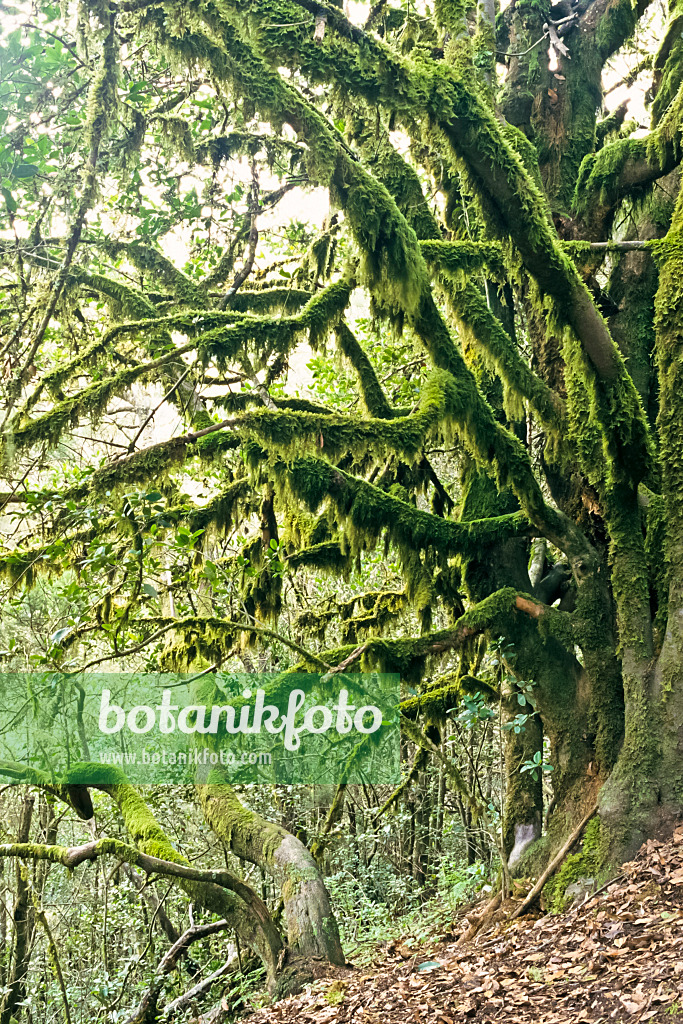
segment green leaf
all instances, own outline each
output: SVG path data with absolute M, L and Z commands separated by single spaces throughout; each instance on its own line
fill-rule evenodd
M 142 594 L 146 596 L 154 598 L 158 598 L 159 595 L 155 587 L 148 583 L 144 583 L 141 589 Z
M 24 163 L 20 163 L 12 172 L 12 177 L 22 179 L 32 178 L 40 172 L 40 168 L 34 164 Z

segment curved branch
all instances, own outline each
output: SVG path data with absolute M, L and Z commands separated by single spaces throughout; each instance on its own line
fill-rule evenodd
M 481 601 L 462 616 L 452 626 L 417 637 L 396 639 L 372 638 L 360 646 L 351 646 L 323 652 L 325 658 L 336 666 L 328 675 L 344 672 L 360 663 L 363 671 L 380 666 L 382 671 L 400 673 L 404 679 L 415 675 L 415 668 L 422 668 L 426 659 L 460 649 L 471 638 L 494 628 L 503 631 L 506 618 L 520 612 L 540 621 L 546 614 L 553 622 L 557 634 L 564 633 L 568 638 L 573 628 L 573 620 L 570 614 L 542 604 L 528 595 L 519 593 L 512 588 L 502 588 Z M 472 683 L 472 687 L 484 685 L 477 681 Z
M 116 839 L 104 837 L 79 846 L 67 847 L 34 843 L 18 843 L 0 844 L 0 858 L 18 858 L 26 860 L 44 860 L 60 864 L 72 870 L 81 864 L 105 856 L 113 856 L 123 863 L 136 866 L 147 874 L 154 874 L 200 882 L 207 882 L 229 890 L 241 898 L 261 923 L 266 924 L 270 922 L 270 915 L 264 903 L 252 888 L 225 869 L 201 869 L 182 863 L 170 861 L 143 853 L 135 847 Z M 182 936 L 176 946 L 182 943 Z

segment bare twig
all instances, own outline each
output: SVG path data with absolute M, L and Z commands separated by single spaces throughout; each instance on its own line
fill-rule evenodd
M 222 298 L 219 309 L 227 309 L 239 289 L 251 272 L 253 268 L 259 236 L 257 222 L 259 211 L 259 182 L 255 158 L 254 156 L 251 166 L 252 181 L 249 207 L 250 215 L 250 228 L 247 252 L 243 267 L 236 275 L 231 286 Z

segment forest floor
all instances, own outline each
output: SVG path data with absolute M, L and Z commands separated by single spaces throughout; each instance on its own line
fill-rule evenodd
M 335 972 L 336 980 L 317 981 L 299 995 L 280 1002 L 249 1017 L 249 1024 L 418 1024 L 455 1024 L 460 1022 L 522 1024 L 586 1024 L 683 1022 L 683 825 L 666 844 L 650 840 L 611 883 L 559 915 L 529 916 L 509 921 L 515 902 L 507 901 L 507 918 L 468 943 L 457 939 L 468 930 L 467 918 L 481 911 L 481 906 L 466 908 L 446 936 L 425 943 L 409 937 L 380 946 L 371 965 Z

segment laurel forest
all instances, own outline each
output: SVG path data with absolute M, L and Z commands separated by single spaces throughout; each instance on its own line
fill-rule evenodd
M 648 838 L 666 834 L 683 810 L 683 264 L 683 201 L 679 170 L 683 116 L 683 6 L 642 0 L 442 0 L 336 4 L 333 0 L 21 0 L 1 5 L 0 334 L 2 670 L 29 672 L 25 708 L 3 707 L 3 722 L 79 687 L 84 672 L 249 673 L 386 673 L 401 676 L 401 784 L 236 786 L 205 775 L 180 788 L 135 786 L 122 769 L 92 786 L 21 762 L 1 761 L 0 1022 L 101 1020 L 234 1019 L 253 990 L 279 995 L 344 962 L 351 946 L 405 914 L 452 906 L 479 884 L 506 892 L 519 878 L 539 878 L 573 836 L 584 843 L 545 888 L 546 905 L 562 905 L 564 886 L 581 874 L 605 879 Z M 75 728 L 73 758 L 88 762 L 87 736 Z

